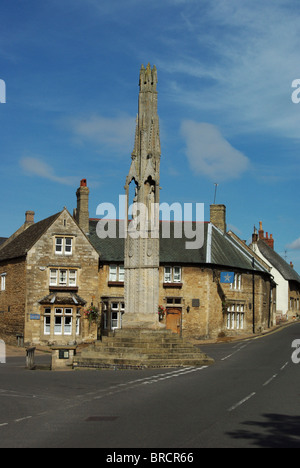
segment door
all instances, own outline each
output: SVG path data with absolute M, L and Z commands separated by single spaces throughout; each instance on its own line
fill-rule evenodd
M 172 308 L 168 308 L 167 310 L 166 323 L 166 328 L 170 330 L 175 333 L 180 334 L 181 332 L 181 309 Z

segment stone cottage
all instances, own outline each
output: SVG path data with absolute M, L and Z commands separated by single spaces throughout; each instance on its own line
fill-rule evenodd
M 61 212 L 39 222 L 34 223 L 34 212 L 27 212 L 25 224 L 10 238 L 5 243 L 0 250 L 0 338 L 7 343 L 16 344 L 18 339 L 27 344 L 69 344 L 92 340 L 96 338 L 96 331 L 84 317 L 84 309 L 93 305 L 99 296 L 98 287 L 98 272 L 99 256 L 87 237 L 65 207 Z

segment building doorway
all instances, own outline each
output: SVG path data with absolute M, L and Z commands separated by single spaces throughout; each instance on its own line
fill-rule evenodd
M 181 334 L 181 321 L 182 311 L 181 309 L 173 308 L 167 308 L 166 323 L 166 328 L 170 330 L 174 333 Z

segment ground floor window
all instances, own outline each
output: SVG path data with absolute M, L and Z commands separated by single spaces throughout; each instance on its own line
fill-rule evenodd
M 44 308 L 44 335 L 50 336 L 52 334 L 55 336 L 72 336 L 74 332 L 77 337 L 80 333 L 80 309 L 76 309 L 69 307 L 56 307 L 52 309 L 50 308 Z M 74 323 L 75 330 L 72 328 Z
M 122 328 L 122 317 L 125 310 L 125 305 L 123 300 L 115 300 L 111 299 L 103 302 L 103 326 L 104 330 L 113 330 Z
M 227 312 L 227 329 L 232 329 L 230 330 L 237 329 L 235 330 L 244 329 L 245 323 L 245 319 L 244 304 L 232 304 L 229 308 Z

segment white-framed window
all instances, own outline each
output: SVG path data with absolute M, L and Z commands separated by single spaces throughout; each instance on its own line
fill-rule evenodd
M 55 308 L 54 323 L 54 335 L 61 335 L 68 336 L 72 335 L 73 315 L 73 309 L 71 308 Z M 78 331 L 79 329 L 79 323 L 77 324 L 76 322 L 76 327 L 78 326 Z M 76 318 L 79 319 L 79 317 Z
M 182 279 L 182 271 L 181 267 L 172 267 L 166 266 L 164 269 L 164 283 L 181 283 Z
M 64 335 L 72 335 L 72 316 L 65 315 L 64 320 Z
M 109 281 L 112 282 L 124 282 L 125 272 L 124 265 L 110 265 L 109 268 Z
M 81 314 L 79 307 L 76 312 L 76 317 L 73 313 L 73 308 L 69 307 L 64 308 L 56 307 L 54 310 L 48 307 L 44 309 L 44 335 L 50 336 L 53 332 L 55 336 L 71 336 L 73 332 L 73 323 L 74 319 L 76 337 L 80 335 L 80 324 Z M 53 319 L 54 321 L 54 330 L 51 330 L 51 325 Z
M 69 237 L 56 237 L 55 240 L 55 254 L 58 255 L 72 255 L 73 251 L 73 238 Z
M 227 313 L 227 329 L 232 329 L 240 330 L 244 329 L 245 318 L 244 305 L 245 304 L 235 304 L 231 305 Z
M 59 270 L 59 285 L 62 286 L 67 286 L 67 270 Z
M 235 282 L 231 283 L 231 289 L 240 291 L 242 288 L 242 275 L 240 274 L 235 274 L 234 277 L 234 281 Z
M 58 281 L 58 270 L 56 269 L 50 269 L 50 286 L 56 286 Z
M 59 308 L 55 308 L 54 325 L 54 335 L 62 335 L 62 331 L 63 315 L 63 309 Z
M 50 286 L 65 286 L 76 287 L 77 285 L 77 271 L 73 269 L 67 270 L 69 269 L 57 269 L 51 268 L 50 271 Z
M 1 284 L 0 285 L 1 291 L 5 291 L 6 289 L 6 278 L 7 274 L 5 273 L 4 273 L 0 275 L 1 280 Z
M 71 238 L 65 238 L 65 255 L 72 255 L 72 247 L 73 241 L 72 243 L 73 239 Z
M 119 329 L 122 327 L 122 314 L 124 313 L 125 307 L 125 302 L 114 301 L 110 303 L 106 301 L 103 305 L 103 307 L 104 329 L 108 329 L 112 330 Z
M 51 331 L 51 310 L 50 308 L 46 308 L 44 311 L 44 334 L 46 335 L 50 335 Z
M 74 288 L 77 284 L 77 271 L 75 270 L 69 270 L 69 286 L 74 286 Z
M 125 270 L 124 265 L 120 265 L 119 268 L 119 280 L 120 282 L 124 282 L 125 276 Z
M 55 238 L 55 253 L 58 255 L 62 255 L 63 251 L 63 238 L 59 237 Z
M 76 318 L 76 336 L 80 335 L 80 309 L 77 309 Z

